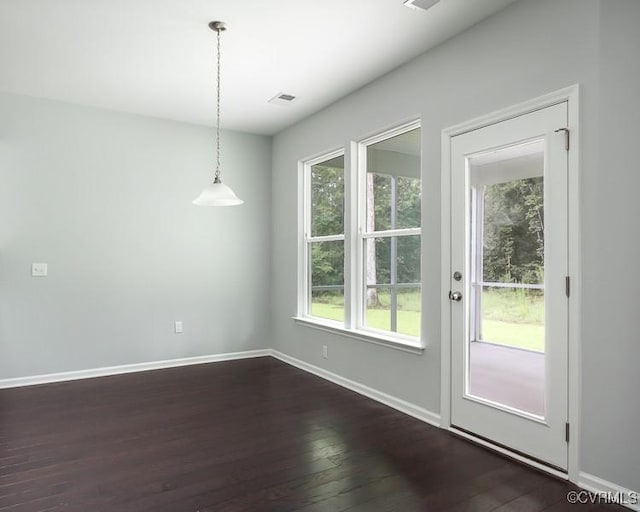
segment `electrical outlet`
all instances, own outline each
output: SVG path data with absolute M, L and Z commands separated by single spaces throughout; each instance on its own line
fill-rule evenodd
M 32 263 L 31 268 L 31 275 L 35 277 L 43 277 L 48 275 L 48 267 L 47 263 Z
M 328 347 L 327 345 L 323 345 L 322 354 L 323 352 L 323 358 L 328 359 Z
M 183 331 L 183 322 L 181 321 L 175 321 L 175 333 L 182 333 Z

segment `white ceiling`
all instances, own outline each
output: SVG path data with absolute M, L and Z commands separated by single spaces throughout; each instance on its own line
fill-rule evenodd
M 427 12 L 405 8 L 401 0 L 0 0 L 0 91 L 29 95 L 213 126 L 215 114 L 215 34 L 206 27 L 210 20 L 226 21 L 230 29 L 222 35 L 222 127 L 255 133 L 272 134 L 329 104 L 512 3 L 515 0 L 442 0 Z M 298 96 L 297 100 L 286 107 L 266 102 L 280 91 Z

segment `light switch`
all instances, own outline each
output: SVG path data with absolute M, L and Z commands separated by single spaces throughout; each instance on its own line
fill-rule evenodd
M 175 333 L 182 333 L 183 331 L 183 322 L 181 321 L 175 321 Z
M 48 275 L 48 267 L 47 263 L 32 263 L 31 270 L 31 272 L 32 276 L 37 277 L 43 277 Z

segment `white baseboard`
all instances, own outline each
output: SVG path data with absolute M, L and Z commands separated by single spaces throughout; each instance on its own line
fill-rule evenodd
M 631 490 L 618 485 L 595 476 L 581 471 L 579 474 L 578 486 L 592 493 L 605 497 L 613 497 L 617 499 L 626 498 L 626 502 L 620 502 L 618 503 L 634 511 L 640 511 L 640 492 Z
M 440 427 L 440 418 L 439 414 L 434 413 L 416 405 L 372 388 L 329 371 L 272 349 L 271 354 L 274 358 L 320 377 L 365 396 L 434 426 Z
M 67 381 L 114 375 L 191 365 L 250 358 L 271 356 L 271 350 L 267 349 L 228 353 L 149 362 L 124 365 L 66 372 L 7 379 L 0 380 L 0 389 L 12 388 Z

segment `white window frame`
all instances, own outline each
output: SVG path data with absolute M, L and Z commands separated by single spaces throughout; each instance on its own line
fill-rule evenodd
M 310 247 L 313 242 L 345 241 L 347 203 L 346 198 L 346 190 L 347 172 L 346 157 L 344 149 L 340 148 L 301 162 L 302 184 L 302 216 L 298 219 L 302 221 L 302 247 L 300 253 L 298 284 L 298 316 L 325 322 L 336 327 L 343 326 L 342 322 L 312 316 L 310 310 L 312 294 L 310 259 Z M 320 236 L 313 236 L 311 226 L 311 170 L 313 166 L 341 156 L 345 158 L 345 166 L 343 179 L 345 183 L 345 198 L 343 228 L 343 234 Z M 345 273 L 344 277 L 343 290 L 345 298 L 345 320 L 347 317 L 346 306 L 347 296 L 347 277 Z M 346 246 L 345 248 L 345 261 L 346 259 Z
M 374 238 L 420 235 L 422 234 L 422 228 L 407 228 L 368 232 L 366 228 L 367 202 L 367 147 L 421 127 L 420 120 L 414 120 L 357 142 L 358 151 L 357 156 L 358 180 L 358 202 L 357 207 L 358 223 L 357 232 L 358 236 L 355 262 L 356 266 L 355 271 L 358 278 L 357 282 L 356 325 L 360 329 L 380 335 L 392 336 L 400 342 L 404 342 L 412 345 L 416 343 L 422 348 L 420 341 L 423 336 L 413 337 L 391 331 L 381 330 L 366 326 L 365 317 L 367 286 L 366 280 L 365 243 L 367 239 Z
M 376 134 L 298 161 L 298 251 L 297 314 L 293 317 L 297 324 L 413 353 L 421 354 L 424 349 L 423 336 L 415 337 L 365 326 L 366 288 L 364 253 L 365 239 L 386 236 L 421 235 L 421 228 L 397 229 L 371 233 L 366 233 L 366 159 L 368 146 L 421 127 L 420 119 L 414 119 Z M 310 311 L 311 299 L 311 279 L 309 259 L 309 247 L 312 242 L 344 240 L 345 261 L 344 282 L 345 320 L 341 322 L 312 316 Z M 311 237 L 311 168 L 315 165 L 343 155 L 345 163 L 344 172 L 344 234 L 338 235 Z

